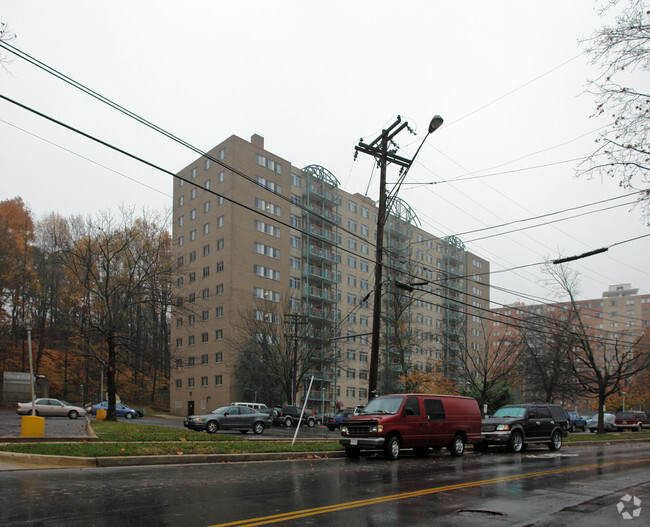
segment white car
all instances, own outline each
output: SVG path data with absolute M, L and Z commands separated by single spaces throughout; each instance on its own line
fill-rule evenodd
M 86 410 L 78 406 L 73 405 L 67 402 L 56 399 L 46 398 L 40 398 L 35 400 L 35 415 L 45 417 L 67 417 L 71 419 L 76 419 L 80 416 L 86 416 Z M 28 415 L 32 414 L 32 404 L 31 401 L 27 403 L 18 403 L 18 407 L 15 411 L 20 415 Z

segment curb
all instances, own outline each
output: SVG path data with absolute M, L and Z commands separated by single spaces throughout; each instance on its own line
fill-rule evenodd
M 95 468 L 158 465 L 198 464 L 203 463 L 227 463 L 273 461 L 288 461 L 309 459 L 314 460 L 345 457 L 345 452 L 305 452 L 226 454 L 197 454 L 146 456 L 80 457 L 43 455 L 6 452 L 0 451 L 0 464 L 18 465 L 8 470 L 28 470 L 56 468 Z

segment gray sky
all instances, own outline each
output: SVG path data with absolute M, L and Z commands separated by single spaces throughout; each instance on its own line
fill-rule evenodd
M 605 121 L 592 118 L 594 99 L 585 91 L 587 79 L 597 76 L 578 41 L 604 24 L 593 1 L 389 2 L 383 0 L 314 2 L 22 1 L 0 0 L 0 18 L 19 36 L 12 45 L 205 151 L 234 133 L 248 140 L 254 132 L 265 137 L 266 148 L 300 167 L 318 163 L 333 172 L 345 190 L 378 197 L 378 175 L 367 155 L 352 160 L 358 139 L 372 140 L 400 114 L 417 130 L 417 137 L 403 131 L 397 138 L 403 156 L 413 156 L 434 113 L 444 116 L 445 124 L 428 139 L 399 194 L 419 214 L 423 227 L 439 237 L 458 233 L 469 250 L 491 261 L 492 272 L 583 253 L 649 233 L 618 182 L 575 178 L 576 159 L 588 156 Z M 171 207 L 172 178 L 92 143 L 0 99 L 0 200 L 21 196 L 38 219 L 49 212 L 86 215 L 124 203 L 161 209 Z M 0 93 L 175 172 L 197 157 L 195 153 L 144 127 L 17 57 L 0 75 Z M 600 297 L 610 284 L 631 283 L 643 293 L 650 293 L 650 237 L 614 246 L 607 252 L 573 264 L 581 276 L 581 298 Z M 493 274 L 492 301 L 503 303 L 525 300 L 528 295 L 554 300 L 539 266 Z M 614 198 L 621 198 L 547 218 L 477 233 L 463 233 Z M 583 213 L 587 215 L 527 230 L 476 240 L 484 236 Z M 388 182 L 396 180 L 396 169 L 389 169 Z

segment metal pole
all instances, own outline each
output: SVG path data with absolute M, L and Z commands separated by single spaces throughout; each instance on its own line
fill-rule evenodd
M 26 326 L 28 337 L 28 347 L 29 357 L 30 377 L 31 396 L 32 404 L 32 416 L 35 416 L 35 402 L 34 379 L 33 364 L 32 355 L 32 351 L 31 330 L 32 332 L 31 324 L 31 320 L 26 322 Z
M 305 401 L 302 408 L 299 420 L 296 426 L 296 430 L 292 441 L 292 447 L 295 443 L 296 437 L 297 437 L 298 431 L 302 423 L 303 416 L 306 405 L 307 404 L 314 377 L 312 374 L 308 389 L 306 394 Z

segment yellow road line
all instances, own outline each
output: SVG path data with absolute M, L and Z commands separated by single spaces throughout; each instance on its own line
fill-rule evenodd
M 637 463 L 650 462 L 650 458 L 631 460 L 593 464 L 574 467 L 570 467 L 490 479 L 444 486 L 397 494 L 343 503 L 262 517 L 248 519 L 218 524 L 210 527 L 250 527 L 269 524 L 322 514 L 360 507 L 433 494 L 442 492 L 523 479 L 603 467 Z

